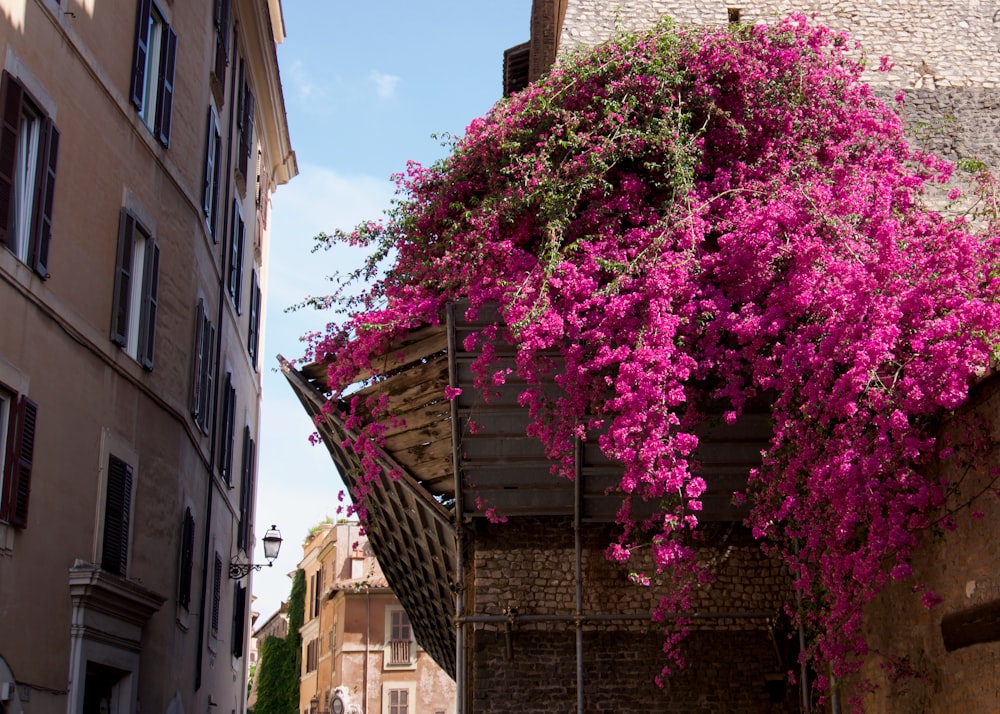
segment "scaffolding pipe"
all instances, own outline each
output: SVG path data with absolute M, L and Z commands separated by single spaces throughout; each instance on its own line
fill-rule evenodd
M 575 625 L 577 709 L 578 714 L 585 714 L 584 677 L 583 624 L 583 590 L 581 525 L 582 473 L 581 443 L 578 436 L 574 444 L 574 466 L 575 470 L 574 487 L 574 532 L 575 554 L 575 575 L 576 621 Z
M 517 614 L 512 617 L 517 623 L 529 623 L 562 622 L 575 623 L 628 622 L 651 622 L 653 618 L 652 614 L 634 615 L 603 613 L 594 614 Z M 726 612 L 701 612 L 665 613 L 661 619 L 769 619 L 773 617 L 773 612 L 761 611 L 728 611 Z M 473 615 L 456 616 L 455 625 L 507 623 L 512 619 L 509 615 Z
M 454 586 L 455 594 L 456 631 L 455 652 L 455 671 L 457 714 L 462 714 L 465 710 L 466 684 L 464 608 L 464 518 L 462 480 L 460 465 L 459 448 L 461 436 L 458 409 L 456 399 L 450 399 L 450 410 L 452 437 L 452 457 L 455 497 L 454 509 L 456 548 L 456 569 Z M 454 303 L 448 303 L 446 310 L 449 385 L 454 388 L 458 386 L 454 309 Z

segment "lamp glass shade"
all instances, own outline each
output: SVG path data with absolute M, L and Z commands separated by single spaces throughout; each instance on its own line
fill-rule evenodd
M 273 524 L 265 534 L 262 540 L 263 544 L 265 558 L 270 561 L 275 559 L 278 555 L 282 541 L 281 534 Z

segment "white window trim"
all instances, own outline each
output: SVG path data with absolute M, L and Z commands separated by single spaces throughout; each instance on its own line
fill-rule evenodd
M 416 684 L 413 682 L 383 682 L 382 686 L 381 699 L 382 703 L 381 710 L 381 714 L 390 714 L 390 703 L 389 694 L 390 690 L 405 690 L 408 692 L 407 703 L 407 714 L 416 714 L 418 710 L 416 699 Z

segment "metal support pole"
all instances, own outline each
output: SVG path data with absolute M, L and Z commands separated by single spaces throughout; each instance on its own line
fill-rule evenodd
M 574 530 L 575 552 L 575 590 L 576 606 L 575 610 L 576 669 L 577 708 L 578 714 L 585 714 L 584 677 L 583 619 L 583 584 L 582 561 L 581 512 L 582 502 L 582 449 L 580 439 L 576 437 L 574 445 L 574 466 L 575 470 L 574 485 Z
M 460 460 L 461 427 L 457 403 L 453 398 L 450 402 L 450 411 L 452 435 L 452 468 L 454 481 L 455 499 L 454 509 L 456 548 L 455 598 L 456 630 L 455 670 L 457 714 L 464 714 L 467 685 L 466 675 L 465 649 L 464 556 L 465 540 L 464 536 L 463 481 Z M 454 303 L 449 303 L 446 308 L 446 317 L 449 383 L 453 387 L 457 387 L 458 383 L 454 309 Z

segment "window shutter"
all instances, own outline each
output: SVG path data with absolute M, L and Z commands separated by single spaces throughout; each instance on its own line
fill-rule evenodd
M 229 32 L 230 0 L 215 0 L 214 7 L 214 20 L 216 31 L 216 52 L 214 70 L 214 74 L 220 85 L 224 85 L 226 68 L 228 64 L 228 44 Z
M 190 603 L 194 549 L 194 519 L 190 509 L 186 507 L 182 530 L 181 557 L 178 590 L 178 601 L 181 606 L 188 610 Z
M 240 519 L 237 536 L 237 548 L 246 551 L 249 545 L 250 516 L 249 512 L 251 484 L 252 460 L 252 450 L 253 446 L 249 424 L 244 429 L 242 447 L 240 497 Z
M 235 389 L 232 385 L 232 373 L 227 373 L 226 381 L 223 393 L 224 404 L 223 408 L 220 441 L 220 461 L 219 465 L 220 473 L 228 486 L 232 487 L 232 464 L 234 435 L 235 401 L 236 397 Z
M 132 76 L 130 97 L 133 104 L 137 109 L 142 109 L 144 96 L 145 75 L 148 49 L 148 39 L 151 5 L 151 0 L 138 0 L 136 23 L 136 32 L 133 59 Z
M 191 380 L 190 406 L 192 415 L 197 423 L 202 415 L 201 394 L 204 365 L 208 357 L 205 353 L 205 343 L 204 336 L 207 319 L 204 299 L 199 299 L 197 310 L 193 342 L 193 359 Z
M 23 529 L 27 524 L 33 456 L 37 417 L 37 406 L 32 400 L 22 396 L 19 402 L 16 416 L 14 417 L 13 442 L 5 480 L 9 489 L 7 498 L 10 524 Z
M 250 293 L 250 307 L 248 341 L 248 349 L 254 370 L 258 368 L 259 327 L 260 323 L 261 301 L 262 297 L 260 288 L 258 283 L 257 272 L 253 269 Z
M 174 86 L 174 78 L 176 59 L 177 36 L 170 26 L 164 24 L 164 31 L 159 68 L 157 113 L 154 122 L 154 132 L 161 143 L 165 146 L 169 145 Z
M 133 473 L 132 466 L 111 454 L 109 459 L 101 568 L 122 576 L 126 575 L 129 523 L 129 513 Z
M 132 266 L 134 251 L 134 240 L 135 218 L 124 208 L 121 213 L 115 274 L 111 332 L 111 340 L 121 346 L 125 346 L 127 342 L 131 290 Z
M 153 368 L 157 306 L 158 282 L 158 274 L 160 251 L 159 246 L 153 238 L 149 237 L 145 254 L 145 265 L 143 275 L 142 298 L 142 310 L 140 318 L 138 356 L 140 362 L 145 369 L 149 370 Z
M 232 642 L 232 654 L 238 658 L 242 657 L 245 637 L 246 597 L 247 589 L 241 585 L 237 585 L 235 590 L 234 597 L 233 631 Z
M 213 585 L 213 594 L 211 614 L 211 629 L 213 633 L 217 633 L 220 619 L 220 611 L 222 580 L 222 562 L 220 557 L 216 552 L 214 562 Z
M 17 155 L 17 147 L 23 98 L 23 87 L 8 72 L 4 71 L 0 83 L 0 145 L 0 244 L 7 244 L 12 202 Z
M 42 158 L 43 171 L 39 172 L 38 203 L 38 210 L 33 219 L 32 241 L 29 262 L 37 273 L 44 278 L 48 277 L 47 267 L 52 224 L 53 206 L 59 139 L 59 132 L 50 120 L 46 120 L 43 130 L 45 135 L 43 139 L 45 143 Z
M 212 207 L 214 196 L 214 182 L 216 162 L 216 149 L 217 143 L 213 111 L 209 107 L 207 120 L 206 137 L 205 169 L 203 179 L 203 185 L 202 206 L 204 215 L 211 220 L 213 212 Z
M 234 198 L 228 278 L 228 290 L 232 298 L 237 314 L 241 314 L 241 300 L 242 276 L 245 235 L 245 227 L 238 200 Z
M 214 370 L 215 326 L 206 318 L 202 338 L 204 342 L 203 352 L 205 356 L 205 361 L 202 366 L 201 391 L 199 398 L 201 424 L 207 429 L 214 383 Z

